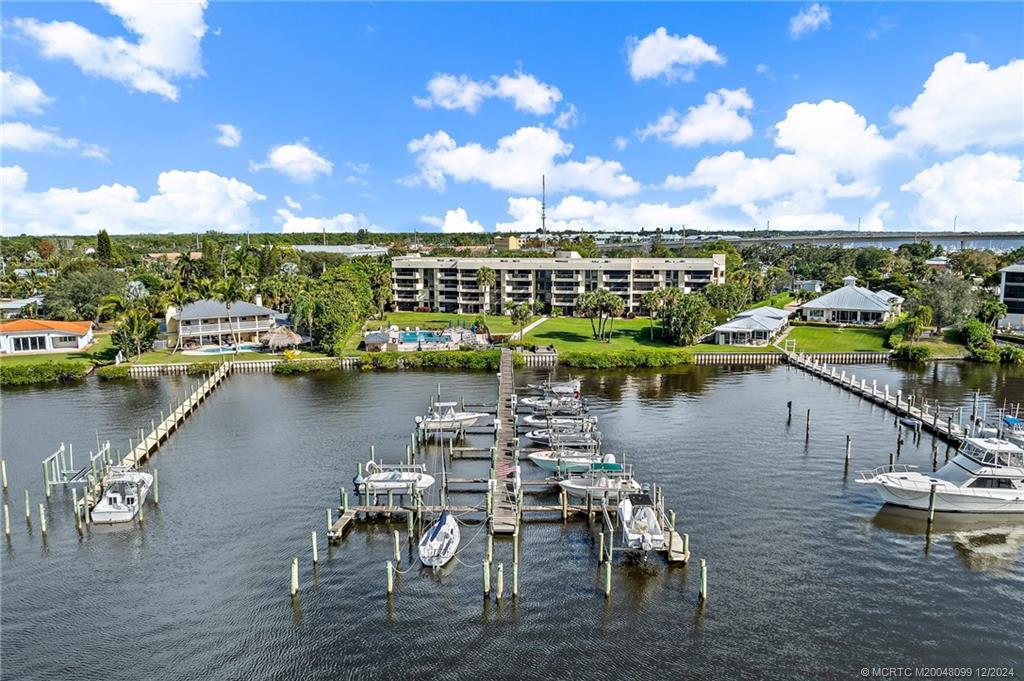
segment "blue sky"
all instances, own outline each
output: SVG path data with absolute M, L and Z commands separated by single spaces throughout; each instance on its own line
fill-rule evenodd
M 952 226 L 983 230 L 1024 228 L 1024 93 L 1024 7 L 1019 3 L 985 4 L 776 3 L 660 4 L 476 4 L 232 3 L 159 5 L 108 1 L 102 4 L 6 3 L 2 27 L 4 233 L 55 233 L 201 231 L 522 230 L 539 227 L 540 175 L 548 174 L 548 227 L 572 229 L 705 228 L 782 228 L 942 229 Z

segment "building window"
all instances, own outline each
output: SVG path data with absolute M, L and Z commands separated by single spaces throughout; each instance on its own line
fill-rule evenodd
M 40 350 L 46 349 L 45 336 L 25 336 L 14 338 L 14 351 L 17 352 Z
M 56 338 L 56 341 L 60 343 L 73 343 L 77 344 L 78 336 L 61 336 Z

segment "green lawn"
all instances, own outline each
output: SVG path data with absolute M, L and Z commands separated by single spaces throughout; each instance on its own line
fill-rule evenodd
M 643 318 L 615 320 L 610 342 L 599 342 L 594 339 L 590 320 L 586 318 L 568 317 L 550 318 L 526 334 L 525 342 L 541 345 L 553 345 L 557 351 L 581 351 L 598 352 L 650 348 L 671 348 L 676 346 L 662 342 L 655 331 L 655 340 L 651 342 L 650 331 L 650 320 Z
M 51 353 L 4 357 L 1 361 L 8 365 L 27 365 L 61 361 L 74 361 L 88 364 L 112 362 L 118 351 L 113 346 L 110 332 L 104 333 L 94 333 L 94 343 L 92 347 L 82 352 Z
M 450 313 L 389 312 L 385 316 L 385 321 L 389 324 L 396 325 L 403 329 L 407 327 L 413 328 L 430 329 L 446 328 L 449 324 L 455 325 L 461 322 L 464 326 L 471 327 L 478 315 L 458 315 Z M 491 333 L 501 334 L 512 333 L 519 330 L 506 315 L 490 314 L 485 318 Z M 367 322 L 364 328 L 375 329 L 383 325 L 383 321 L 374 319 Z
M 960 335 L 958 331 L 954 329 L 950 329 L 943 332 L 943 338 L 923 338 L 915 344 L 927 346 L 931 352 L 930 357 L 935 358 L 954 358 L 965 357 L 969 354 L 966 348 L 962 343 Z
M 774 307 L 779 309 L 783 309 L 788 304 L 795 300 L 795 295 L 791 292 L 786 291 L 777 294 L 765 300 L 759 301 L 752 305 L 753 308 L 768 306 Z
M 236 355 L 228 353 L 222 354 L 194 355 L 184 355 L 180 351 L 172 354 L 170 350 L 153 350 L 143 354 L 139 360 L 129 359 L 134 364 L 171 364 L 216 362 L 233 360 L 244 361 L 253 361 L 283 359 L 283 354 L 252 352 L 241 352 Z M 302 349 L 299 355 L 299 359 L 318 358 L 327 357 L 322 353 Z
M 796 340 L 796 351 L 801 352 L 888 352 L 885 344 L 888 334 L 886 330 L 878 328 L 794 326 L 785 340 Z

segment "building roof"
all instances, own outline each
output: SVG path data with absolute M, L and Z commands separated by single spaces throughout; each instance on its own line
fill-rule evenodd
M 26 298 L 9 300 L 0 302 L 0 310 L 11 311 L 16 311 L 33 304 L 42 305 L 44 301 L 44 295 L 36 295 Z
M 743 311 L 725 323 L 715 327 L 714 331 L 753 331 L 757 330 L 774 331 L 784 326 L 792 312 L 766 306 Z
M 364 335 L 364 342 L 369 343 L 385 343 L 389 342 L 389 334 L 385 332 L 370 332 Z
M 866 288 L 857 286 L 853 277 L 846 277 L 844 286 L 823 295 L 802 305 L 801 309 L 834 309 L 876 312 L 888 312 L 891 308 L 894 296 L 901 304 L 904 299 L 887 292 L 873 292 Z
M 49 331 L 57 331 L 80 336 L 87 334 L 92 328 L 92 321 L 57 321 L 30 319 L 19 319 L 0 323 L 0 333 L 38 332 Z
M 906 300 L 903 297 L 883 289 L 876 292 L 875 291 L 875 295 L 879 296 L 886 300 L 890 301 L 894 301 L 899 304 L 901 304 Z
M 186 320 L 216 318 L 226 318 L 228 314 L 226 306 L 222 301 L 207 299 L 194 302 L 185 306 L 179 316 L 180 320 Z M 251 303 L 236 300 L 231 307 L 231 317 L 256 316 L 274 316 L 278 314 L 275 310 Z
M 640 269 L 655 269 L 668 265 L 685 265 L 707 267 L 713 263 L 725 268 L 725 254 L 715 254 L 706 257 L 686 258 L 581 258 L 573 251 L 573 255 L 560 256 L 561 252 L 557 252 L 555 258 L 545 257 L 424 257 L 417 255 L 400 256 L 392 259 L 392 268 L 413 267 L 475 269 L 484 266 L 500 269 L 514 268 L 518 266 L 535 266 L 541 269 L 568 269 L 605 266 Z
M 342 255 L 351 257 L 362 256 L 375 256 L 386 255 L 388 251 L 386 247 L 366 244 L 340 245 L 314 245 L 297 245 L 293 246 L 294 250 L 302 252 L 317 253 L 326 253 Z
M 1017 273 L 1024 272 L 1024 262 L 1012 264 L 1001 269 L 1000 272 L 1010 272 Z

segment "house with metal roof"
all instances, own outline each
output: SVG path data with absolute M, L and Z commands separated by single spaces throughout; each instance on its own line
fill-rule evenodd
M 89 321 L 56 321 L 32 319 L 19 319 L 0 323 L 0 354 L 33 354 L 82 351 L 93 344 L 93 324 Z
M 726 345 L 740 345 L 757 346 L 768 345 L 787 328 L 792 312 L 782 309 L 766 306 L 750 309 L 738 314 L 723 324 L 715 327 L 713 331 L 716 343 Z
M 44 303 L 44 296 L 39 294 L 25 298 L 0 301 L 0 318 L 7 319 L 21 317 L 25 316 L 26 312 L 31 315 L 34 310 L 41 310 Z
M 281 313 L 263 306 L 261 298 L 257 294 L 255 302 L 237 301 L 231 304 L 229 313 L 228 306 L 222 301 L 207 299 L 190 303 L 179 310 L 174 306 L 169 307 L 166 313 L 166 324 L 169 346 L 177 345 L 180 334 L 182 347 L 210 345 L 230 345 L 236 339 L 241 343 L 260 343 L 264 335 L 277 325 Z
M 899 314 L 904 298 L 884 290 L 875 292 L 856 285 L 856 277 L 849 276 L 843 279 L 843 286 L 801 305 L 800 312 L 804 321 L 840 324 L 867 324 L 878 325 Z
M 1000 319 L 999 327 L 1017 330 L 1024 330 L 1024 263 L 1015 263 L 1000 270 L 1001 277 L 1000 288 L 1000 299 L 1007 307 L 1007 314 Z

